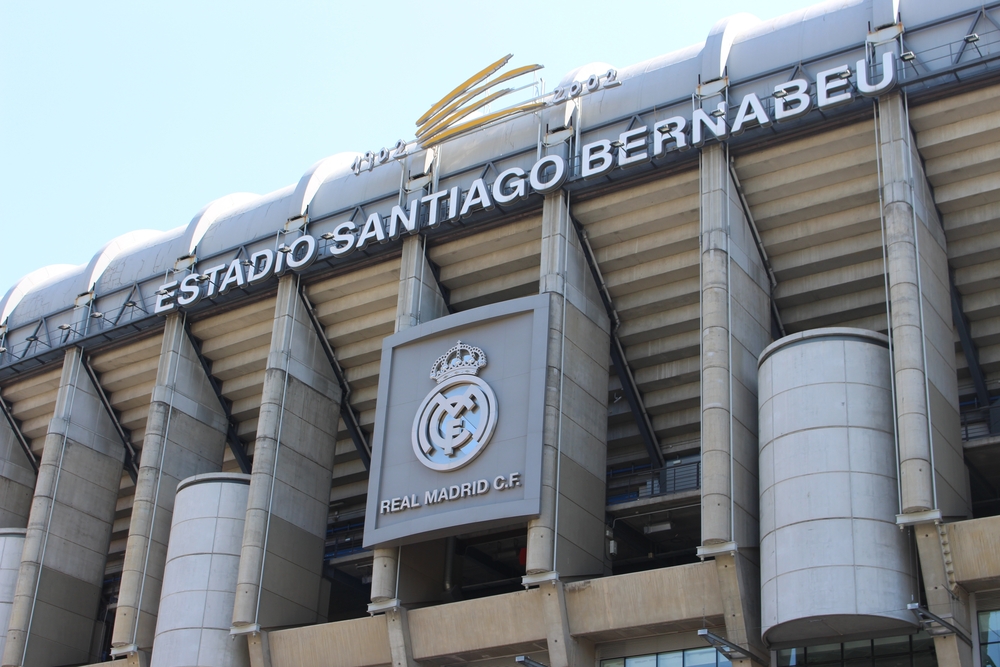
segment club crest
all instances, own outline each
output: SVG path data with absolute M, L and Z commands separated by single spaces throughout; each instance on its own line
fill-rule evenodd
M 481 349 L 459 342 L 437 359 L 431 367 L 430 377 L 438 384 L 425 398 L 417 411 L 412 428 L 412 444 L 417 459 L 429 468 L 440 471 L 449 471 L 463 467 L 476 458 L 487 445 L 495 430 L 498 414 L 497 399 L 491 387 L 477 375 L 479 370 L 487 364 L 486 356 Z

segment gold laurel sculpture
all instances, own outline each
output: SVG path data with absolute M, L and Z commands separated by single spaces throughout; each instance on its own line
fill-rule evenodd
M 500 84 L 541 69 L 541 65 L 527 65 L 512 70 L 483 83 L 506 65 L 513 56 L 508 54 L 475 74 L 438 101 L 416 121 L 417 128 L 416 136 L 422 147 L 429 147 L 462 133 L 502 118 L 542 107 L 545 102 L 529 102 L 486 114 L 456 125 L 464 118 L 514 91 L 514 88 L 503 88 L 477 100 L 479 96 Z

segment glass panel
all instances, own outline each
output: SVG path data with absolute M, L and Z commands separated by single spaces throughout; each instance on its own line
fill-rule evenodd
M 1000 643 L 996 644 L 981 645 L 982 667 L 1000 667 Z
M 911 644 L 913 652 L 925 652 L 929 651 L 933 654 L 934 649 L 933 638 L 923 631 L 921 631 L 911 636 Z
M 730 660 L 720 653 L 717 652 L 718 667 L 731 667 L 732 663 Z
M 908 635 L 893 637 L 874 639 L 874 652 L 876 656 L 896 654 L 908 653 L 910 649 Z
M 794 667 L 804 663 L 804 649 L 800 648 L 790 648 L 777 651 L 777 662 L 779 667 Z
M 690 649 L 684 651 L 684 667 L 716 667 L 716 658 L 717 652 L 714 646 L 702 649 Z
M 856 658 L 849 660 L 845 660 L 844 665 L 846 667 L 872 667 L 872 656 L 860 658 Z
M 654 653 L 653 655 L 647 655 L 631 657 L 626 658 L 625 663 L 625 667 L 657 667 L 657 657 Z
M 806 648 L 806 656 L 808 664 L 811 665 L 820 663 L 839 662 L 841 658 L 841 644 L 830 644 L 826 645 L 812 646 Z
M 623 658 L 615 658 L 613 659 L 607 659 L 601 661 L 601 667 L 624 667 L 625 659 Z
M 844 659 L 847 660 L 869 657 L 872 652 L 870 640 L 858 641 L 848 642 L 844 644 Z
M 1000 611 L 980 612 L 978 616 L 979 620 L 980 643 L 985 644 L 989 643 L 1000 642 Z
M 937 667 L 936 653 L 932 650 L 930 651 L 923 651 L 914 653 L 912 657 L 912 663 L 913 667 Z
M 875 667 L 910 667 L 910 655 L 907 653 L 901 655 L 878 657 L 875 660 Z
M 662 653 L 657 656 L 657 667 L 683 667 L 683 651 L 676 651 L 674 652 Z

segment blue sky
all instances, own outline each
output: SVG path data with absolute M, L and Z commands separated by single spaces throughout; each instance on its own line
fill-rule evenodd
M 165 230 L 187 223 L 207 202 L 236 191 L 265 193 L 295 182 L 313 162 L 337 152 L 375 150 L 413 135 L 415 118 L 450 89 L 493 60 L 513 52 L 512 66 L 541 63 L 548 90 L 569 70 L 595 60 L 623 67 L 702 41 L 716 20 L 745 10 L 765 20 L 812 4 L 809 0 L 578 2 L 327 2 L 300 0 L 277 2 L 60 2 L 0 0 L 0 296 L 24 274 L 50 263 L 85 263 L 104 243 L 125 232 L 141 228 Z

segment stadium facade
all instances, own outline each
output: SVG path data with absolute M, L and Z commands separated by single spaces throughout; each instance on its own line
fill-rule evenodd
M 3 666 L 54 667 L 114 661 L 146 666 L 249 666 L 513 665 L 516 656 L 553 667 L 713 667 L 738 664 L 988 667 L 1000 661 L 1000 92 L 1000 3 L 848 0 L 820 5 L 764 23 L 744 14 L 720 20 L 702 44 L 625 68 L 592 62 L 514 108 L 470 113 L 506 58 L 459 87 L 421 119 L 418 140 L 317 162 L 296 184 L 266 195 L 234 194 L 209 203 L 190 223 L 168 232 L 136 231 L 109 242 L 85 266 L 46 266 L 15 283 L 0 304 L 0 638 Z

